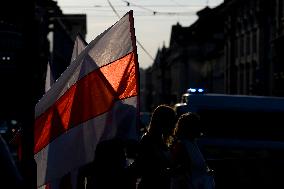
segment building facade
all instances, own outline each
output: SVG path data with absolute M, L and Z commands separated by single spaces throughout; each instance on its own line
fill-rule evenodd
M 34 162 L 33 140 L 34 110 L 36 104 L 43 95 L 45 91 L 45 78 L 47 63 L 51 60 L 52 50 L 50 43 L 54 44 L 58 42 L 63 43 L 62 39 L 69 37 L 70 45 L 65 50 L 69 53 L 56 53 L 68 60 L 68 65 L 66 63 L 65 69 L 69 65 L 73 46 L 72 36 L 79 30 L 84 37 L 86 30 L 86 15 L 79 15 L 84 18 L 79 24 L 76 20 L 76 23 L 69 19 L 70 26 L 77 26 L 72 29 L 67 29 L 67 20 L 64 24 L 65 31 L 61 31 L 62 36 L 52 41 L 48 40 L 48 34 L 52 32 L 59 33 L 56 31 L 52 31 L 51 25 L 53 25 L 55 17 L 64 17 L 64 15 L 55 1 L 49 0 L 19 1 L 11 0 L 4 3 L 0 8 L 0 83 L 1 87 L 0 100 L 0 125 L 1 135 L 4 135 L 2 128 L 6 128 L 5 132 L 9 133 L 9 137 L 4 137 L 8 144 L 15 135 L 14 131 L 21 127 L 22 160 L 21 163 L 22 175 L 28 188 L 36 188 L 35 178 L 36 168 Z M 83 29 L 73 29 L 82 27 Z
M 225 76 L 226 84 L 225 82 L 226 93 L 235 94 L 255 95 L 276 96 L 282 96 L 284 95 L 282 87 L 283 83 L 283 59 L 279 51 L 284 42 L 281 39 L 283 31 L 283 1 L 275 0 L 270 1 L 258 0 L 245 1 L 227 0 L 225 3 L 224 16 L 225 14 L 225 27 L 224 32 L 226 37 L 225 46 L 226 69 Z
M 170 43 L 168 48 L 164 47 L 158 50 L 157 55 L 153 64 L 148 70 L 152 74 L 149 74 L 151 78 L 147 86 L 151 86 L 148 91 L 148 99 L 147 103 L 152 104 L 147 107 L 155 107 L 160 104 L 167 104 L 172 105 L 180 101 L 181 96 L 189 87 L 203 87 L 207 88 L 209 92 L 215 91 L 224 92 L 224 54 L 223 45 L 224 41 L 222 12 L 221 11 L 221 6 L 214 9 L 206 8 L 198 12 L 199 19 L 192 25 L 188 27 L 183 27 L 178 23 L 172 27 Z M 208 27 L 211 23 L 215 27 Z
M 284 41 L 284 4 L 283 0 L 273 0 L 269 1 L 263 0 L 225 0 L 222 4 L 212 9 L 207 7 L 198 12 L 198 20 L 189 27 L 184 27 L 177 24 L 172 27 L 171 40 L 168 48 L 164 47 L 166 53 L 157 53 L 156 59 L 151 68 L 152 86 L 155 90 L 163 88 L 161 83 L 166 83 L 167 86 L 165 91 L 160 90 L 161 97 L 153 95 L 149 95 L 152 99 L 152 106 L 156 106 L 159 103 L 173 103 L 179 101 L 182 93 L 188 88 L 193 87 L 204 87 L 210 93 L 218 93 L 273 96 L 284 96 L 284 56 L 282 52 Z M 170 97 L 169 101 L 164 100 L 166 96 Z M 160 81 L 163 77 L 164 82 Z M 160 77 L 163 72 L 164 76 Z
M 271 79 L 270 77 L 272 72 L 271 67 L 271 61 L 270 57 L 271 53 L 270 42 L 271 38 L 270 27 L 272 25 L 271 20 L 271 10 L 269 10 L 270 1 L 253 0 L 248 2 L 244 1 L 225 1 L 226 7 L 224 10 L 225 18 L 224 32 L 226 37 L 225 46 L 225 53 L 226 63 L 225 67 L 226 93 L 234 94 L 257 95 L 267 95 L 271 94 Z

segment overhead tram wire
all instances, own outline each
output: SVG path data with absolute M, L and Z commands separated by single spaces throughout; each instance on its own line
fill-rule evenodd
M 182 4 L 178 4 L 174 5 L 170 4 L 154 4 L 152 5 L 146 5 L 140 6 L 142 5 L 136 5 L 139 7 L 145 9 L 147 7 L 164 8 L 180 7 L 193 8 L 202 8 L 205 6 L 203 5 L 196 5 Z M 64 5 L 59 7 L 64 8 L 95 8 L 105 8 L 110 6 L 108 5 L 95 5 L 91 6 L 85 5 Z M 120 7 L 118 8 L 125 7 L 125 5 L 124 5 L 115 5 L 115 7 Z M 133 5 L 133 3 L 128 2 L 131 4 Z M 124 2 L 128 3 L 125 1 L 124 1 Z
M 176 6 L 170 5 L 147 5 L 143 6 L 135 4 L 125 0 L 121 0 L 125 3 L 127 3 L 126 7 L 127 6 L 131 6 L 139 8 L 146 11 L 145 13 L 145 16 L 149 16 L 146 13 L 147 12 L 151 14 L 152 15 L 173 16 L 186 16 L 195 14 L 196 11 L 192 10 L 193 11 L 175 12 L 168 12 L 156 11 L 147 7 L 153 6 L 153 7 L 157 6 L 156 7 L 192 7 L 190 8 L 197 7 L 203 7 L 200 5 L 181 5 L 177 4 Z M 110 6 L 100 5 L 95 5 L 91 7 L 89 6 L 84 6 L 80 5 L 76 6 L 74 5 L 70 5 L 68 6 L 64 6 L 64 8 L 77 9 L 85 9 L 90 10 L 95 9 L 98 11 L 114 11 L 112 10 L 98 10 L 101 8 L 105 8 Z M 126 6 L 116 5 L 116 7 L 124 7 Z M 123 12 L 121 11 L 115 11 L 118 12 Z M 144 15 L 140 15 L 138 16 L 142 16 Z M 113 4 L 112 7 L 114 7 Z
M 130 6 L 130 4 L 140 8 L 147 11 L 152 12 L 156 12 L 154 10 L 147 8 L 143 6 L 137 5 L 133 3 L 128 2 L 130 1 L 122 0 L 123 2 L 127 3 L 127 6 Z
M 150 57 L 153 62 L 154 60 L 154 59 L 151 55 L 143 46 L 138 40 L 137 38 L 136 40 L 138 44 L 146 54 Z M 120 20 L 121 17 L 120 16 L 115 9 L 109 0 L 107 0 L 109 4 L 113 11 Z
M 186 15 L 194 13 L 192 12 L 165 12 L 157 11 L 147 8 L 144 6 L 138 5 L 128 1 L 124 0 L 121 0 L 126 3 L 127 3 L 127 6 L 131 6 L 130 5 L 146 10 L 150 12 L 154 15 L 167 15 L 171 16 L 176 15 Z
M 107 0 L 109 4 L 109 5 L 112 9 L 113 11 L 120 20 L 121 17 L 120 16 L 113 6 L 109 0 Z

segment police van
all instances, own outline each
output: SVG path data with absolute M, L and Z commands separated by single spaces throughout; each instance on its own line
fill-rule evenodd
M 176 104 L 175 108 L 178 115 L 187 112 L 195 112 L 199 114 L 201 119 L 201 130 L 204 136 L 199 139 L 198 142 L 210 166 L 215 170 L 216 178 L 216 188 L 263 188 L 284 187 L 284 183 L 281 182 L 280 173 L 284 168 L 284 98 L 280 97 L 256 96 L 240 95 L 218 94 L 206 94 L 203 89 L 196 89 L 190 88 L 187 93 L 183 94 L 181 102 Z
M 183 94 L 181 102 L 175 105 L 175 108 L 178 115 L 187 112 L 195 112 L 199 114 L 201 118 L 203 128 L 208 134 L 234 137 L 246 137 L 250 138 L 255 137 L 274 139 L 284 139 L 284 97 L 257 96 L 239 95 L 217 94 L 206 94 L 203 89 L 194 89 L 190 88 L 187 93 Z

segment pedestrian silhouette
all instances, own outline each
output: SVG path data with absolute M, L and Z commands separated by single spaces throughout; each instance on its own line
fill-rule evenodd
M 141 176 L 140 182 L 138 186 L 139 189 L 145 189 L 158 188 L 169 189 L 170 185 L 169 169 L 171 165 L 170 156 L 169 150 L 166 144 L 166 140 L 175 124 L 176 118 L 174 109 L 169 106 L 165 105 L 161 105 L 156 108 L 152 114 L 151 120 L 148 128 L 146 133 L 142 137 L 139 144 L 139 151 L 137 159 L 137 166 Z
M 123 142 L 119 139 L 111 139 L 102 141 L 97 145 L 95 153 L 95 158 L 92 164 L 92 174 L 87 184 L 87 188 L 106 189 L 120 188 L 124 188 L 125 180 L 125 171 L 124 171 L 126 163 L 126 159 L 125 154 Z
M 210 175 L 210 171 L 203 156 L 198 147 L 196 140 L 201 135 L 200 128 L 200 118 L 198 114 L 192 113 L 186 113 L 181 115 L 177 122 L 176 127 L 174 131 L 174 136 L 175 140 L 171 148 L 172 155 L 174 167 L 174 172 L 171 185 L 171 189 L 214 189 L 214 178 Z

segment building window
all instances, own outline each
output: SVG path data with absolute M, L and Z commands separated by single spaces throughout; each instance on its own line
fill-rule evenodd
M 240 41 L 241 39 L 240 44 L 240 55 L 243 56 L 244 56 L 245 45 L 244 47 L 245 43 L 244 45 L 244 37 L 242 34 Z
M 244 65 L 241 63 L 238 68 L 238 87 L 237 85 L 238 90 L 238 94 L 243 94 L 244 90 Z
M 236 37 L 235 42 L 235 55 L 237 59 L 239 56 L 239 48 L 240 50 L 239 45 L 239 39 L 240 38 Z
M 245 73 L 246 75 L 245 74 L 246 81 L 245 82 L 246 86 L 245 90 L 245 94 L 249 94 L 249 90 L 251 82 L 249 81 L 251 80 L 250 77 L 250 72 L 251 70 L 250 63 L 247 62 L 246 65 Z
M 253 53 L 257 53 L 257 30 L 255 30 L 253 31 L 252 42 L 252 49 Z
M 246 53 L 248 56 L 251 52 L 251 43 L 250 38 L 251 40 L 250 35 L 250 33 L 248 33 L 246 37 Z
M 284 4 L 282 0 L 279 0 L 279 10 L 281 19 L 284 20 Z

